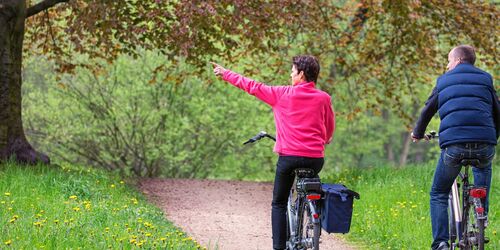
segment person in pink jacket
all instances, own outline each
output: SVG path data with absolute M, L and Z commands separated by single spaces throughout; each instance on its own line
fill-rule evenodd
M 320 90 L 315 88 L 320 69 L 318 60 L 314 56 L 304 55 L 292 57 L 291 85 L 277 86 L 270 86 L 245 77 L 214 63 L 214 73 L 222 79 L 256 97 L 271 106 L 274 114 L 276 130 L 276 143 L 273 150 L 279 155 L 274 184 L 272 207 L 272 221 L 273 249 L 285 249 L 286 240 L 286 211 L 287 199 L 295 178 L 294 173 L 295 168 L 311 168 L 318 174 L 322 169 L 324 162 L 324 146 L 332 141 L 335 125 L 335 115 L 333 111 L 330 95 Z

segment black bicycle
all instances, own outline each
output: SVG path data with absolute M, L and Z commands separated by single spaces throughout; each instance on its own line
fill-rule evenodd
M 485 187 L 479 187 L 469 183 L 469 171 L 470 167 L 476 167 L 480 166 L 480 159 L 468 158 L 461 161 L 459 166 L 463 167 L 453 184 L 450 192 L 448 201 L 449 221 L 449 229 L 450 249 L 475 249 L 484 250 L 484 244 L 489 241 L 485 238 L 485 229 L 486 217 L 483 202 L 486 199 L 487 191 Z M 439 137 L 433 130 L 431 133 L 425 136 L 429 139 L 434 139 Z
M 322 198 L 322 192 L 320 178 L 317 177 L 312 169 L 303 168 L 294 170 L 296 178 L 288 199 L 287 210 L 287 249 L 292 250 L 312 249 L 317 250 L 319 249 L 321 229 L 320 214 L 319 204 Z M 243 144 L 252 143 L 266 137 L 275 141 L 277 139 L 263 131 L 261 132 Z

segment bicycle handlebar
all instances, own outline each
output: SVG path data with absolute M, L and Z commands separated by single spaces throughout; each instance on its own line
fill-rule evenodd
M 427 134 L 426 133 L 424 137 L 428 138 L 429 140 L 432 139 L 438 138 L 439 136 L 436 131 L 432 131 L 434 130 L 430 131 L 431 132 Z
M 260 131 L 257 135 L 251 138 L 247 141 L 242 144 L 245 145 L 249 143 L 253 143 L 259 140 L 260 140 L 265 137 L 272 139 L 274 141 L 276 141 L 275 137 L 272 136 L 268 134 L 264 131 Z

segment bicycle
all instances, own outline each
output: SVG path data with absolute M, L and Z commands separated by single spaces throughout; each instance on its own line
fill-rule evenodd
M 288 199 L 287 210 L 286 214 L 287 218 L 287 241 L 286 245 L 288 250 L 308 249 L 319 250 L 321 227 L 319 204 L 322 198 L 322 192 L 320 178 L 316 176 L 312 169 L 302 168 L 294 170 L 296 178 L 294 185 L 291 190 Z M 262 130 L 260 133 L 253 137 L 243 144 L 253 143 L 261 139 L 266 137 L 275 141 L 277 140 Z
M 453 184 L 450 192 L 448 201 L 449 221 L 449 229 L 450 249 L 473 249 L 484 250 L 484 244 L 489 241 L 485 237 L 485 225 L 487 217 L 484 210 L 483 201 L 486 197 L 487 191 L 485 187 L 477 187 L 469 183 L 469 171 L 470 167 L 480 166 L 480 160 L 473 158 L 466 158 L 461 160 L 460 167 L 463 167 Z M 438 138 L 437 133 L 433 131 L 425 136 L 429 139 L 434 139 Z M 461 192 L 458 191 L 461 186 Z

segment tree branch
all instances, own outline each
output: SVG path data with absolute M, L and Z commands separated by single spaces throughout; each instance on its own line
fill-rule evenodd
M 67 2 L 70 0 L 45 0 L 35 5 L 28 8 L 27 11 L 26 18 L 28 18 L 41 12 L 50 8 L 59 3 L 63 2 Z

